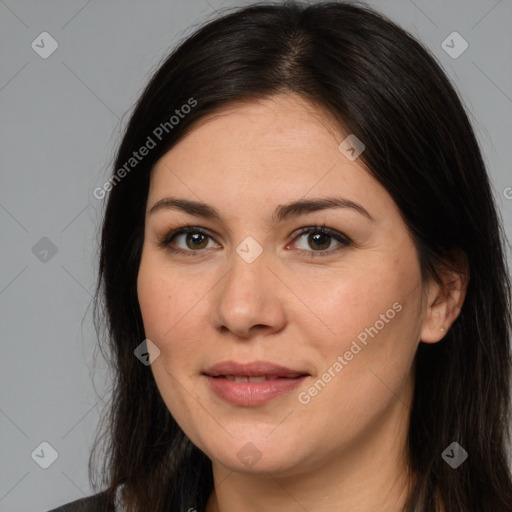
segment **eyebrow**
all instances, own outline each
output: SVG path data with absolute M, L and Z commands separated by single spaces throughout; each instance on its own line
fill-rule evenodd
M 278 206 L 274 211 L 273 218 L 280 222 L 291 217 L 303 215 L 312 212 L 329 209 L 342 208 L 352 209 L 373 221 L 376 221 L 365 208 L 360 204 L 348 199 L 339 197 L 326 197 L 328 198 L 304 199 Z M 206 203 L 177 198 L 168 197 L 160 200 L 153 205 L 149 211 L 150 215 L 158 211 L 165 210 L 173 210 L 182 211 L 189 214 L 205 218 L 221 220 L 221 216 L 217 210 Z

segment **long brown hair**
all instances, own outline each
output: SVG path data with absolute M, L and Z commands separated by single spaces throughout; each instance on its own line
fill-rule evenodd
M 454 247 L 465 253 L 469 267 L 469 285 L 462 311 L 441 343 L 420 345 L 416 357 L 416 377 L 408 439 L 409 461 L 414 481 L 405 511 L 437 512 L 436 493 L 449 512 L 495 512 L 512 510 L 512 482 L 507 459 L 510 417 L 510 284 L 504 253 L 504 235 L 478 144 L 461 101 L 433 56 L 411 36 L 383 16 L 367 8 L 336 2 L 259 4 L 237 9 L 205 24 L 183 42 L 160 65 L 137 102 L 118 149 L 101 232 L 99 274 L 94 315 L 101 342 L 107 349 L 114 373 L 111 403 L 89 464 L 92 476 L 95 455 L 105 456 L 99 485 L 105 486 L 110 504 L 120 483 L 129 512 L 203 510 L 213 487 L 211 461 L 191 443 L 165 406 L 151 372 L 132 353 L 145 337 L 135 288 L 144 237 L 144 219 L 151 168 L 197 121 L 235 100 L 263 98 L 280 92 L 294 92 L 324 109 L 367 145 L 361 159 L 396 202 L 416 245 L 424 281 L 437 278 L 436 271 Z M 470 455 L 461 466 L 453 470 L 441 456 L 444 449 L 456 440 Z M 128 173 L 119 171 L 150 136 L 156 144 Z M 192 98 L 198 103 L 174 124 L 168 120 Z

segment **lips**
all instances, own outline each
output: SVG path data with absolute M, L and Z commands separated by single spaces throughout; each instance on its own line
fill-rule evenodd
M 230 381 L 239 382 L 261 382 L 275 380 L 279 378 L 295 378 L 310 374 L 306 372 L 295 370 L 269 362 L 261 361 L 257 361 L 249 363 L 240 363 L 233 361 L 226 361 L 214 365 L 203 372 L 210 377 L 225 378 Z
M 288 395 L 296 388 L 309 376 L 308 372 L 303 372 L 278 365 L 269 362 L 259 361 L 244 364 L 231 361 L 227 361 L 217 364 L 207 369 L 203 373 L 210 388 L 216 395 L 224 401 L 239 407 L 254 407 L 261 406 L 272 400 Z
M 211 390 L 221 399 L 233 405 L 241 407 L 254 407 L 263 405 L 272 400 L 288 394 L 299 385 L 311 374 L 265 361 L 256 361 L 249 363 L 240 363 L 233 361 L 225 361 L 207 368 L 203 373 Z

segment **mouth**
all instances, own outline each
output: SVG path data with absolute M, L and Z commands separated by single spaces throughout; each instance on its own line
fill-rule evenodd
M 267 380 L 274 380 L 280 378 L 295 378 L 309 375 L 309 373 L 289 368 L 269 362 L 263 361 L 256 361 L 248 363 L 241 363 L 233 361 L 226 361 L 215 364 L 207 369 L 202 373 L 208 376 L 218 378 L 225 378 L 231 381 L 238 382 L 263 382 Z
M 310 374 L 306 372 L 295 370 L 271 363 L 258 361 L 244 364 L 231 361 L 227 361 L 213 366 L 201 373 L 207 378 L 211 388 L 217 396 L 234 405 L 247 407 L 261 405 L 279 396 L 287 394 L 300 384 Z
M 219 379 L 225 379 L 231 382 L 235 382 L 240 383 L 244 382 L 259 383 L 267 381 L 273 381 L 279 379 L 297 379 L 306 374 L 295 377 L 290 377 L 271 375 L 256 376 L 232 375 L 220 375 L 216 376 L 210 375 L 211 377 Z

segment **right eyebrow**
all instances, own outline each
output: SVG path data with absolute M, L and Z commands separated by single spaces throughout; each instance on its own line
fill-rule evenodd
M 216 209 L 204 203 L 190 200 L 168 197 L 160 200 L 151 207 L 148 214 L 151 214 L 157 211 L 168 209 L 182 211 L 194 215 L 206 218 L 211 218 L 221 220 L 220 216 Z

